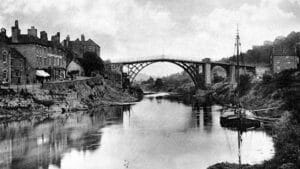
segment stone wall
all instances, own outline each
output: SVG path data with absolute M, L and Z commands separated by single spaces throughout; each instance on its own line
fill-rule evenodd
M 289 69 L 297 68 L 297 64 L 299 63 L 299 60 L 297 56 L 273 56 L 273 61 L 272 59 L 273 64 L 272 65 L 272 69 L 273 73 L 278 73 L 284 70 Z

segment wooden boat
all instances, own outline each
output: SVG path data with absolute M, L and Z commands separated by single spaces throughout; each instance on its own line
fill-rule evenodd
M 228 109 L 224 111 L 223 111 L 220 117 L 220 123 L 222 127 L 226 127 L 234 129 L 240 129 L 245 131 L 246 130 L 250 128 L 257 128 L 261 125 L 259 120 L 255 119 L 255 117 L 248 113 L 246 113 L 246 111 L 242 109 Z M 240 111 L 242 112 L 237 112 Z

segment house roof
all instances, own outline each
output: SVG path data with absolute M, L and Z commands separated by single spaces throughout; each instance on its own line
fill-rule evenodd
M 81 41 L 78 39 L 74 40 L 76 41 L 71 41 L 69 42 L 73 45 L 78 45 L 76 44 L 83 45 L 96 46 L 101 47 L 91 39 L 89 39 L 86 41 Z
M 26 34 L 22 34 L 18 36 L 18 42 L 16 43 L 12 42 L 12 38 L 10 36 L 9 40 L 10 44 L 36 44 L 49 47 L 54 47 L 58 48 L 62 50 L 64 50 L 63 46 L 59 43 L 60 44 L 55 44 L 54 42 L 46 40 L 43 40 L 37 37 L 31 36 Z
M 83 69 L 80 65 L 73 60 L 74 61 L 71 61 L 67 68 L 67 72 L 78 71 L 82 71 Z

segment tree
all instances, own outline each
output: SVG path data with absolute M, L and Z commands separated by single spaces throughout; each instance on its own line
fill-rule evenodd
M 157 90 L 161 89 L 163 86 L 163 82 L 161 78 L 157 78 L 154 85 Z
M 102 76 L 104 73 L 104 63 L 102 59 L 98 56 L 97 55 L 96 53 L 92 52 L 86 52 L 85 54 L 84 52 L 83 58 L 80 58 L 78 59 L 82 66 L 87 76 L 91 76 L 93 72 L 99 72 Z

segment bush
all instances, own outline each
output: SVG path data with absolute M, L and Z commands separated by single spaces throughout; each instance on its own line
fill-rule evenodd
M 273 77 L 271 76 L 273 75 L 267 74 L 263 74 L 262 81 L 264 84 L 267 84 L 271 82 Z
M 240 75 L 240 82 L 238 88 L 239 95 L 242 96 L 244 95 L 250 90 L 251 86 L 251 76 L 248 74 L 244 74 L 246 75 Z

